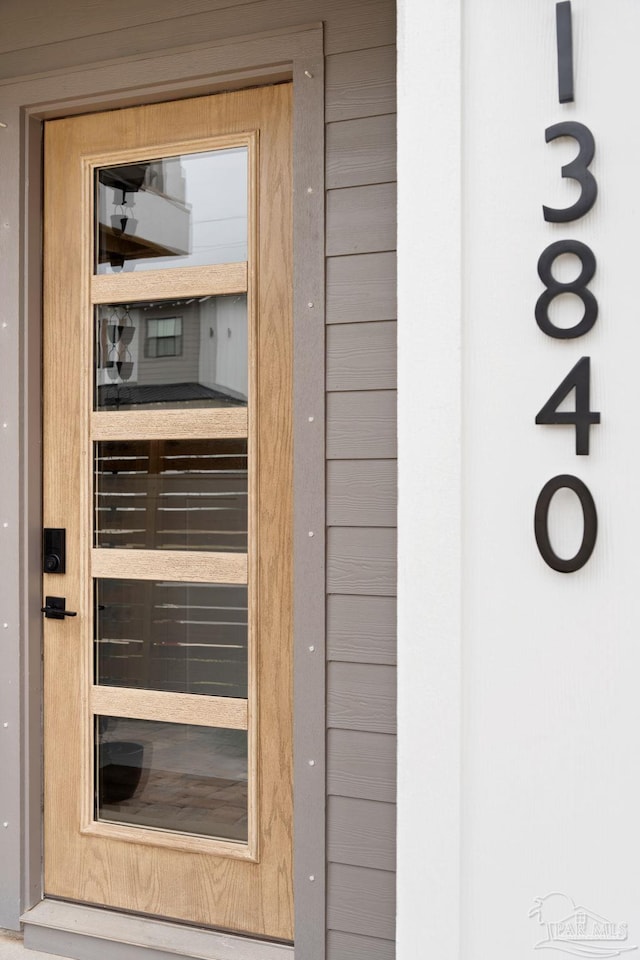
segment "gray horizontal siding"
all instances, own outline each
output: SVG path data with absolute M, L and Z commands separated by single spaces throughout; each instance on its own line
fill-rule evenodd
M 329 593 L 383 596 L 393 596 L 396 592 L 396 561 L 397 539 L 395 529 L 379 528 L 355 528 L 336 527 L 328 529 L 327 540 L 327 588 Z
M 331 862 L 347 864 L 383 870 L 395 870 L 395 860 L 396 850 L 395 841 L 396 809 L 395 804 L 352 798 L 330 797 L 328 805 L 328 857 Z
M 328 927 L 333 930 L 392 940 L 395 932 L 395 874 L 391 871 L 383 871 L 340 864 L 330 864 L 328 872 Z
M 390 666 L 349 663 L 329 663 L 327 675 L 327 701 L 328 723 L 331 728 L 391 734 L 396 734 L 396 669 Z
M 328 256 L 336 256 L 394 250 L 396 246 L 396 187 L 394 183 L 385 183 L 332 190 L 327 193 L 326 250 Z
M 363 596 L 334 594 L 327 597 L 327 627 L 328 659 L 348 662 L 396 664 L 396 601 L 394 596 Z
M 348 78 L 343 93 L 336 91 L 338 108 L 343 96 L 353 110 L 358 102 L 357 86 L 367 85 L 367 61 L 376 60 L 374 48 L 386 47 L 388 52 L 383 57 L 387 76 L 389 72 L 389 56 L 395 36 L 395 4 L 384 0 L 272 0 L 181 0 L 179 8 L 168 0 L 141 0 L 133 5 L 127 0 L 111 0 L 107 19 L 103 5 L 77 0 L 59 0 L 54 5 L 48 0 L 30 0 L 26 4 L 15 0 L 3 0 L 0 42 L 0 79 L 89 63 L 110 56 L 133 56 L 208 40 L 217 40 L 325 20 L 325 53 L 347 57 L 337 64 L 337 76 Z M 369 54 L 352 71 L 349 66 L 350 50 Z M 389 113 L 396 109 L 394 105 L 378 112 Z
M 327 395 L 327 455 L 329 459 L 363 459 L 396 458 L 397 452 L 396 423 L 396 391 L 334 392 Z
M 326 187 L 330 189 L 394 181 L 396 177 L 396 156 L 395 143 L 396 115 L 383 115 L 379 116 L 328 124 L 326 132 Z
M 322 14 L 325 24 L 325 51 L 327 55 L 374 48 L 395 43 L 396 32 L 396 13 L 394 0 L 351 0 L 347 3 L 342 0 L 333 0 L 331 17 L 325 9 Z M 318 0 L 306 0 L 309 20 L 315 20 L 318 16 Z M 297 0 L 298 13 L 301 5 Z
M 374 253 L 370 254 L 337 257 L 327 260 L 327 324 L 391 320 L 397 316 L 396 292 L 396 253 Z
M 330 56 L 326 60 L 325 115 L 327 122 L 331 122 L 396 113 L 396 70 L 395 47 L 389 46 Z
M 104 9 L 98 4 L 89 4 L 80 0 L 69 0 L 57 3 L 54 17 L 50 0 L 32 0 L 28 3 L 17 0 L 2 0 L 3 30 L 0 42 L 0 53 L 15 50 L 64 41 L 74 38 L 92 38 L 114 24 L 120 28 L 128 30 L 171 15 L 171 4 L 146 0 L 139 0 L 135 5 L 125 0 L 109 0 L 109 19 L 105 20 Z M 181 0 L 180 9 L 181 16 L 217 11 L 221 8 L 239 8 L 247 0 Z
M 328 390 L 333 391 L 389 389 L 395 389 L 397 384 L 396 365 L 396 321 L 384 321 L 379 323 L 335 324 L 327 328 L 326 380 Z
M 330 526 L 396 526 L 397 470 L 395 460 L 330 460 L 327 464 L 327 521 Z
M 331 728 L 328 732 L 327 751 L 328 777 L 328 791 L 331 796 L 350 797 L 394 803 L 396 798 L 396 738 L 392 735 Z
M 395 960 L 395 942 L 388 940 L 384 940 L 329 930 L 327 941 L 327 955 L 333 960 Z
M 327 58 L 326 89 L 327 287 L 326 385 L 327 394 L 327 722 L 328 960 L 393 960 L 395 919 L 396 609 L 395 599 L 396 567 L 396 306 L 395 131 L 395 58 L 390 47 Z

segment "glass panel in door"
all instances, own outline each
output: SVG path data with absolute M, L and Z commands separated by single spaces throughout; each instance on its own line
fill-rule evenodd
M 94 493 L 95 499 L 94 530 L 95 546 L 103 548 L 193 550 L 248 553 L 248 462 L 246 438 L 222 438 L 211 440 L 127 440 L 96 443 L 94 454 Z
M 247 842 L 248 792 L 247 732 L 243 731 L 115 717 L 96 716 L 96 820 L 241 842 Z
M 248 698 L 248 593 L 246 585 L 105 579 L 96 579 L 95 608 L 95 683 L 102 685 L 222 697 Z
M 95 410 L 159 409 L 248 406 L 248 321 L 246 292 L 233 295 L 195 297 L 124 303 L 101 304 L 95 308 Z
M 98 168 L 96 172 L 96 272 L 103 274 L 246 261 L 248 248 L 248 151 L 245 146 L 184 155 L 149 159 Z

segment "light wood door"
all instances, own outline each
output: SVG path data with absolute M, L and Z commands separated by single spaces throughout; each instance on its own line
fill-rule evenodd
M 44 620 L 45 726 L 45 891 L 48 895 L 268 937 L 292 940 L 291 587 L 291 87 L 284 85 L 48 122 L 45 135 L 44 417 L 44 524 L 66 530 L 66 571 L 44 574 L 43 596 L 64 597 L 73 617 Z M 205 212 L 199 217 L 188 183 L 193 163 Z M 245 239 L 232 194 L 245 192 Z

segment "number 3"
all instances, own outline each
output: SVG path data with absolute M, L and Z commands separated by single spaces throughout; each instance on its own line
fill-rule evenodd
M 591 172 L 587 169 L 593 158 L 595 151 L 595 142 L 591 131 L 583 124 L 573 121 L 565 121 L 548 127 L 545 132 L 545 138 L 547 143 L 560 137 L 567 136 L 576 140 L 580 148 L 578 155 L 575 159 L 561 168 L 562 177 L 576 180 L 582 187 L 581 195 L 572 206 L 560 209 L 543 206 L 544 219 L 548 222 L 561 223 L 577 220 L 586 214 L 594 205 L 597 195 L 597 183 Z

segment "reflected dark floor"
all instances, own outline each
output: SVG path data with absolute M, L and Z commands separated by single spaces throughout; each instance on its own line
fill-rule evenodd
M 97 409 L 113 408 L 122 409 L 130 406 L 149 405 L 160 405 L 165 408 L 175 405 L 189 405 L 223 407 L 247 407 L 247 401 L 197 383 L 184 383 L 153 384 L 147 385 L 115 383 L 105 384 L 97 387 Z
M 130 770 L 124 757 L 121 764 L 103 765 L 100 776 L 102 801 L 99 805 L 99 819 L 118 823 L 246 842 L 247 835 L 248 788 L 247 781 L 246 732 L 119 718 L 108 718 L 109 723 L 101 738 L 103 757 L 109 746 L 128 745 L 141 747 L 142 765 L 140 776 L 131 778 L 131 788 L 122 790 L 122 773 Z
M 180 775 L 169 771 L 143 769 L 139 786 L 131 799 L 119 803 L 101 804 L 100 819 L 141 826 L 240 841 L 247 841 L 247 783 L 216 778 L 209 778 Z

